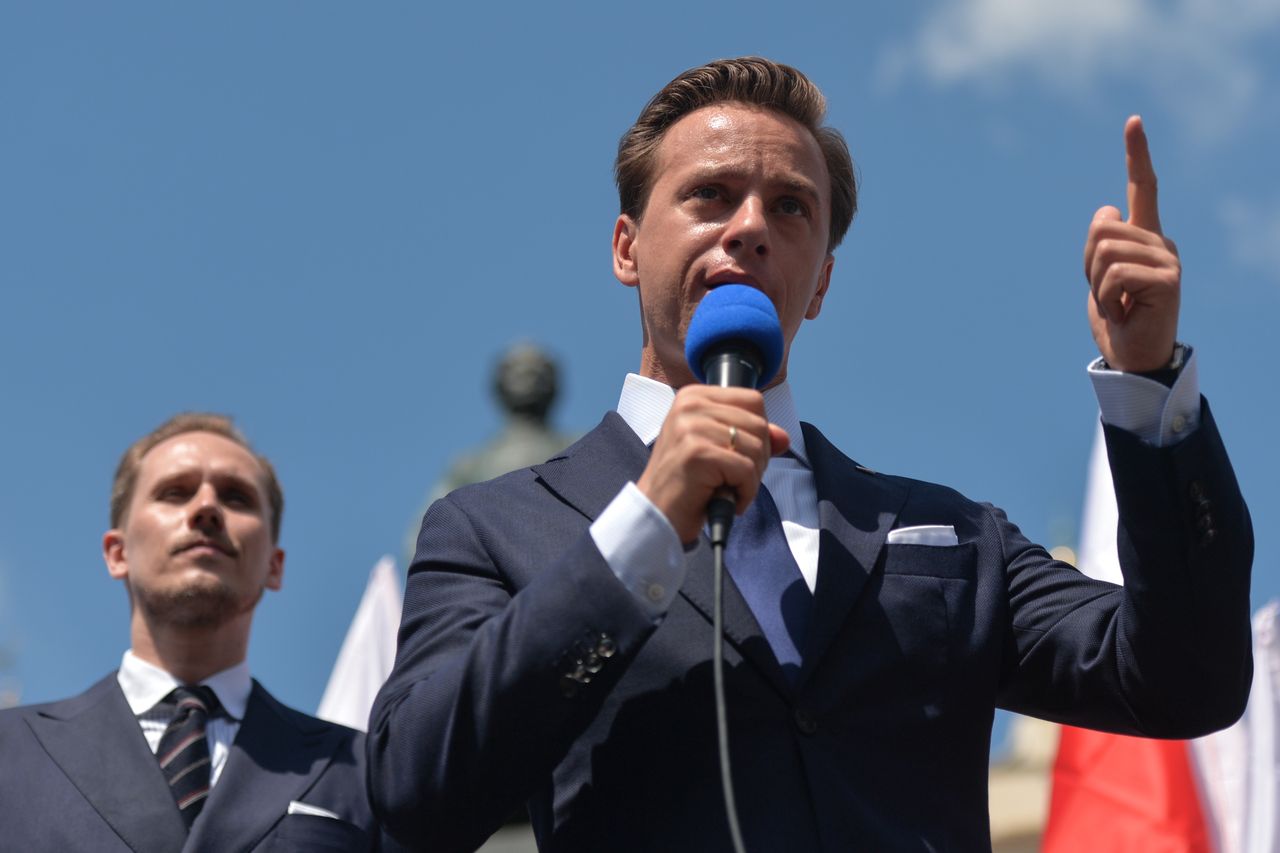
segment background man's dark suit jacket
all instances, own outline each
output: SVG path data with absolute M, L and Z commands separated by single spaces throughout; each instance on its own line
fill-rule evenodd
M 822 527 L 814 614 L 799 685 L 789 685 L 739 592 L 726 580 L 728 713 L 738 805 L 748 849 L 757 851 L 978 850 L 990 847 L 986 796 L 990 730 L 995 706 L 1120 732 L 1184 738 L 1227 725 L 1242 713 L 1251 678 L 1248 588 L 1253 536 L 1245 507 L 1207 405 L 1199 431 L 1174 448 L 1154 449 L 1122 431 L 1106 430 L 1121 514 L 1120 550 L 1126 587 L 1091 581 L 1024 538 L 999 510 L 936 485 L 873 473 L 854 464 L 807 424 L 804 438 L 815 475 Z M 614 414 L 558 459 L 455 493 L 428 509 L 409 580 L 396 667 L 375 705 L 369 738 L 371 797 L 389 829 L 433 851 L 471 850 L 527 799 L 543 851 L 717 851 L 730 849 L 716 762 L 711 673 L 711 555 L 705 540 L 689 553 L 690 574 L 666 617 L 656 629 L 605 563 L 586 529 L 626 482 L 641 474 L 648 452 L 619 416 Z M 960 542 L 955 547 L 885 544 L 890 529 L 921 524 L 953 524 Z
M 156 761 L 113 673 L 80 695 L 63 701 L 0 711 L 0 849 L 19 851 L 73 851 L 157 853 L 230 853 L 253 850 L 340 851 L 375 850 L 377 828 L 366 797 L 363 735 L 345 727 L 319 720 L 282 705 L 254 681 L 247 709 L 223 771 L 189 837 Z M 293 799 L 336 812 L 343 820 L 286 813 Z

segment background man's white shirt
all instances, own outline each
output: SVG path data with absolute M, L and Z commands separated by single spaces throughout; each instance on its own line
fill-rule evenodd
M 137 657 L 127 649 L 117 674 L 117 680 L 131 709 L 135 715 L 152 752 L 156 752 L 164 732 L 175 715 L 173 708 L 158 705 L 180 682 L 164 670 Z M 206 733 L 211 757 L 210 786 L 216 785 L 245 712 L 252 684 L 247 660 L 211 676 L 199 683 L 211 687 L 226 713 L 212 718 L 206 724 Z

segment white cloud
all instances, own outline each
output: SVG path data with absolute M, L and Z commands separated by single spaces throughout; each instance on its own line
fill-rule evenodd
M 1232 130 L 1264 91 L 1261 56 L 1268 41 L 1266 31 L 1280 26 L 1280 0 L 949 0 L 927 11 L 914 37 L 887 50 L 880 61 L 883 78 L 891 84 L 915 76 L 941 86 L 969 84 L 995 90 L 1010 88 L 1026 77 L 1070 98 L 1090 97 L 1117 83 L 1146 89 L 1183 121 L 1189 131 L 1202 140 L 1212 140 Z
M 1271 207 L 1239 198 L 1232 198 L 1224 202 L 1219 209 L 1219 219 L 1228 232 L 1227 240 L 1233 260 L 1245 267 L 1261 271 L 1276 280 L 1280 280 L 1280 198 Z

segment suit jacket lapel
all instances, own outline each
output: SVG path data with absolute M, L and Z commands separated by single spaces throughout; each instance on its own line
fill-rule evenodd
M 220 853 L 252 849 L 287 812 L 290 801 L 301 799 L 332 759 L 341 731 L 322 722 L 311 720 L 284 707 L 255 681 L 245 715 L 221 775 L 193 828 L 183 853 Z
M 908 488 L 893 480 L 876 474 L 852 461 L 838 450 L 813 425 L 801 423 L 806 448 L 815 478 L 821 528 L 814 614 L 806 645 L 802 682 L 809 676 L 836 635 L 866 583 L 908 494 Z
M 113 673 L 79 696 L 51 705 L 29 721 L 35 737 L 85 798 L 130 848 L 141 853 L 168 853 L 181 848 L 187 833 L 169 788 Z
M 593 522 L 628 481 L 638 480 L 648 460 L 649 450 L 616 412 L 609 411 L 598 426 L 561 454 L 532 469 L 537 476 L 556 494 Z
M 649 451 L 620 416 L 612 411 L 606 414 L 600 425 L 560 456 L 532 469 L 554 493 L 593 522 L 629 480 L 637 480 L 647 464 Z M 747 604 L 727 574 L 724 586 L 724 617 L 727 640 L 785 693 L 792 690 Z M 680 593 L 710 622 L 713 617 L 713 565 L 711 548 L 704 534 L 694 548 L 687 553 L 688 573 Z

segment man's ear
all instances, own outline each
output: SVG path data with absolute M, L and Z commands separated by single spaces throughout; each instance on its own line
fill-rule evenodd
M 620 214 L 616 221 L 612 241 L 613 268 L 616 278 L 625 285 L 634 287 L 639 283 L 637 266 L 634 251 L 638 234 L 638 223 L 626 214 Z
M 282 587 L 285 553 L 283 549 L 275 548 L 270 559 L 269 570 L 265 583 L 265 588 L 279 591 Z
M 126 580 L 128 576 L 128 569 L 125 548 L 124 537 L 121 530 L 113 528 L 105 533 L 102 540 L 103 556 L 111 578 L 119 580 Z
M 806 310 L 805 318 L 809 320 L 815 319 L 819 316 L 825 295 L 829 287 L 834 263 L 834 255 L 828 254 L 819 275 L 819 284 Z

